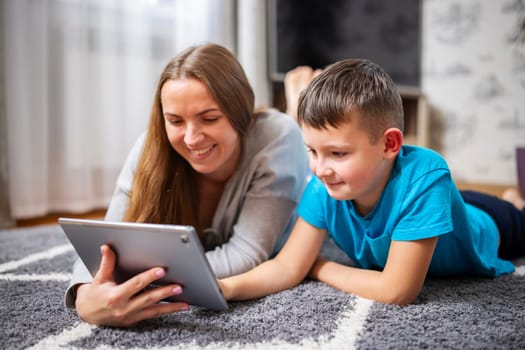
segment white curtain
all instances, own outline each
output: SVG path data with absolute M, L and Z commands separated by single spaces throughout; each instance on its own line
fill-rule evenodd
M 270 85 L 268 68 L 267 11 L 267 1 L 253 0 L 240 0 L 237 5 L 238 21 L 237 39 L 238 45 L 237 49 L 238 57 L 245 70 L 246 73 L 255 92 L 257 106 L 271 106 L 272 99 Z
M 107 206 L 114 188 L 117 175 L 134 140 L 146 127 L 156 82 L 161 71 L 169 58 L 188 45 L 212 41 L 236 50 L 234 0 L 120 0 L 1 0 L 3 46 L 4 92 L 5 124 L 8 195 L 11 216 L 18 219 L 37 216 L 56 211 L 82 212 Z

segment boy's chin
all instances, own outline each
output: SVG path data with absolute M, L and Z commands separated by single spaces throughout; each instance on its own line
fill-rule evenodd
M 339 200 L 352 200 L 353 198 L 352 196 L 347 193 L 343 193 L 334 191 L 327 190 L 329 195 L 334 199 Z

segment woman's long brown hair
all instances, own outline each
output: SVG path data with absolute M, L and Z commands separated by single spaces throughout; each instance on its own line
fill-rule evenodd
M 222 46 L 209 44 L 188 48 L 169 62 L 163 71 L 158 82 L 143 151 L 135 171 L 128 207 L 123 221 L 189 225 L 195 226 L 200 234 L 201 230 L 198 219 L 199 200 L 195 172 L 186 160 L 173 149 L 167 137 L 161 101 L 161 89 L 166 80 L 189 78 L 196 78 L 206 85 L 221 110 L 225 114 L 240 137 L 242 146 L 245 136 L 254 118 L 254 93 L 240 64 L 233 54 Z

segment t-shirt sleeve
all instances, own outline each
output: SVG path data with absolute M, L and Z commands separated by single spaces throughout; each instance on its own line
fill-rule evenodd
M 453 224 L 451 211 L 452 191 L 452 181 L 449 172 L 442 169 L 438 169 L 426 174 L 408 186 L 400 208 L 399 219 L 392 233 L 392 240 L 404 240 L 408 241 L 429 238 L 449 233 L 453 230 Z
M 304 191 L 298 206 L 297 212 L 300 217 L 311 225 L 320 229 L 328 230 L 325 214 L 326 213 L 325 206 L 327 197 L 329 196 L 323 184 L 316 176 L 312 176 L 307 186 Z

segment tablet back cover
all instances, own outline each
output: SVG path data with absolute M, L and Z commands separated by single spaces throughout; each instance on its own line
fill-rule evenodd
M 189 226 L 133 223 L 109 222 L 98 220 L 91 220 L 60 218 L 59 224 L 93 277 L 99 269 L 101 257 L 100 246 L 106 244 L 110 246 L 116 254 L 117 258 L 114 276 L 116 283 L 122 283 L 131 277 L 152 267 L 165 267 L 167 276 L 155 282 L 159 285 L 177 283 L 182 285 L 183 293 L 171 299 L 186 302 L 190 304 L 217 310 L 224 310 L 228 308 L 228 304 L 223 297 L 207 259 L 198 236 L 194 228 Z

